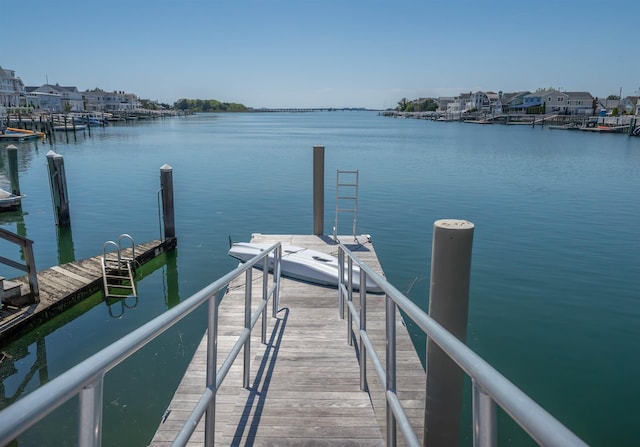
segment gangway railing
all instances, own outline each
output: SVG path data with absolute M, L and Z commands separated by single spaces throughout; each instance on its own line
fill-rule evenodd
M 0 229 L 0 238 L 17 245 L 23 248 L 25 263 L 23 264 L 4 257 L 0 255 L 0 263 L 7 265 L 25 272 L 27 272 L 30 291 L 30 296 L 33 303 L 40 303 L 38 282 L 33 249 L 33 241 L 24 237 L 1 228 Z
M 77 365 L 0 412 L 0 445 L 6 445 L 57 408 L 75 396 L 79 395 L 78 447 L 100 446 L 102 431 L 103 387 L 105 374 L 152 341 L 203 304 L 208 302 L 207 360 L 206 387 L 198 403 L 174 441 L 172 446 L 185 446 L 201 418 L 205 415 L 205 445 L 213 447 L 215 432 L 215 415 L 216 393 L 241 350 L 244 352 L 244 387 L 248 389 L 251 354 L 250 343 L 252 329 L 262 315 L 262 343 L 266 344 L 267 304 L 272 299 L 272 317 L 276 318 L 278 308 L 282 251 L 280 243 L 276 243 L 256 256 L 202 289 L 184 301 Z M 242 274 L 246 274 L 245 287 L 245 313 L 244 328 L 227 357 L 217 371 L 218 294 L 226 289 L 231 282 Z M 262 300 L 251 315 L 252 281 L 253 266 L 268 265 L 273 272 L 271 286 L 266 269 L 263 275 Z
M 401 430 L 407 444 L 414 447 L 422 446 L 397 395 L 396 384 L 396 309 L 400 309 L 427 334 L 472 380 L 473 447 L 496 446 L 497 440 L 496 403 L 541 446 L 587 446 L 583 441 L 469 348 L 362 261 L 341 242 L 338 250 L 339 274 L 338 304 L 341 317 L 344 318 L 345 298 L 347 310 L 348 344 L 353 344 L 352 331 L 355 324 L 359 338 L 360 388 L 366 390 L 367 358 L 371 360 L 386 397 L 386 446 L 396 446 L 397 427 Z M 386 341 L 384 366 L 367 332 L 367 298 L 366 289 L 367 277 L 373 280 L 386 293 L 385 325 Z M 359 266 L 359 309 L 353 303 L 353 264 Z

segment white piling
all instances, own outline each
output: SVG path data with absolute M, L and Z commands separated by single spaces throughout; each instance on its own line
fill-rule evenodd
M 446 219 L 435 221 L 434 226 L 429 304 L 429 315 L 461 341 L 466 342 L 472 244 L 474 231 L 473 223 L 463 220 Z M 424 445 L 431 447 L 458 445 L 464 377 L 464 372 L 434 343 L 428 338 L 426 360 L 426 389 L 427 395 L 425 409 L 424 432 Z

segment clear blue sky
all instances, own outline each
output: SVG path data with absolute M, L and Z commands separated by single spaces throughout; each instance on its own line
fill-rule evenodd
M 6 1 L 2 4 L 0 66 L 16 71 L 26 85 L 58 84 L 86 89 L 122 90 L 146 98 L 172 103 L 181 98 L 215 99 L 258 107 L 394 107 L 401 98 L 451 96 L 470 91 L 487 90 L 508 92 L 553 87 L 568 91 L 588 91 L 597 96 L 638 94 L 640 87 L 640 56 L 637 45 L 640 34 L 640 0 L 571 0 L 439 1 L 417 0 L 323 1 L 111 0 L 53 1 L 38 0 L 29 2 Z

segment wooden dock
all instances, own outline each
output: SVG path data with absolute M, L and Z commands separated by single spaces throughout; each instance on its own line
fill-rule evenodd
M 372 364 L 368 359 L 368 391 L 360 391 L 357 341 L 350 347 L 347 341 L 347 320 L 339 318 L 337 289 L 318 286 L 282 278 L 279 311 L 275 320 L 271 318 L 271 302 L 269 306 L 269 325 L 266 345 L 261 344 L 259 322 L 252 333 L 252 359 L 249 390 L 242 387 L 242 354 L 238 357 L 217 395 L 216 414 L 216 445 L 251 446 L 385 446 L 385 404 L 384 393 Z M 425 373 L 398 311 L 396 321 L 397 343 L 397 390 L 419 438 L 423 437 Z M 170 445 L 203 392 L 206 372 L 206 337 L 199 347 L 150 445 L 160 447 Z M 244 291 L 243 279 L 232 283 L 219 308 L 218 368 L 237 339 L 243 325 Z M 329 237 L 254 234 L 251 241 L 300 246 L 337 256 L 337 245 Z M 368 294 L 368 332 L 384 364 L 385 342 L 385 295 Z M 383 273 L 374 249 L 368 237 L 359 237 L 356 244 L 351 236 L 340 239 L 376 272 Z M 252 301 L 254 310 L 262 292 L 262 273 L 254 269 Z M 203 419 L 192 437 L 189 445 L 202 445 L 204 438 Z M 404 445 L 403 437 L 398 430 L 398 445 Z M 357 297 L 354 293 L 354 301 L 359 308 Z
M 0 310 L 0 346 L 4 345 L 15 338 L 61 313 L 75 304 L 102 289 L 102 278 L 101 255 L 52 267 L 38 272 L 37 276 L 39 287 L 40 302 L 36 304 L 21 304 L 22 299 L 18 298 L 17 302 L 3 300 L 3 304 Z M 176 246 L 176 238 L 163 240 L 156 240 L 136 245 L 135 249 L 137 265 L 141 265 Z M 9 280 L 20 285 L 24 297 L 30 289 L 27 275 Z M 131 257 L 131 248 L 122 250 L 123 256 Z

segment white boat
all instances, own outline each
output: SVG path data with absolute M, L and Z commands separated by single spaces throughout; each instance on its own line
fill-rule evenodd
M 288 277 L 321 285 L 337 287 L 339 275 L 338 270 L 339 264 L 337 258 L 321 252 L 302 247 L 282 245 L 281 274 Z M 233 243 L 228 254 L 244 263 L 271 246 L 271 244 L 249 243 L 240 242 Z M 352 270 L 353 290 L 360 290 L 360 269 L 353 264 Z M 383 292 L 376 283 L 367 277 L 366 288 L 367 292 L 378 293 Z M 272 253 L 269 257 L 269 270 L 273 269 L 273 256 Z M 347 267 L 345 262 L 345 282 L 347 278 Z M 262 269 L 262 261 L 255 266 Z
M 22 198 L 24 198 L 24 195 L 16 195 L 10 192 L 0 188 L 0 212 L 9 211 L 15 211 L 20 207 Z

